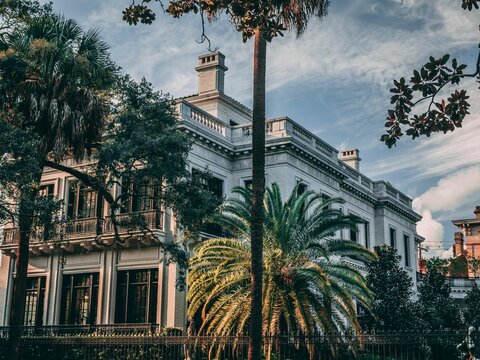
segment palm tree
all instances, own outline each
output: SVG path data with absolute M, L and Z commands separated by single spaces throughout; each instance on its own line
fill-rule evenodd
M 249 351 L 248 360 L 261 360 L 262 332 L 262 311 L 263 297 L 262 293 L 263 285 L 263 265 L 263 207 L 262 203 L 265 190 L 265 122 L 266 116 L 265 112 L 266 78 L 266 57 L 267 41 L 272 39 L 267 25 L 261 23 L 253 29 L 254 35 L 253 99 L 252 120 L 252 210 L 250 235 L 251 245 L 251 282 L 252 292 L 250 314 L 251 319 L 250 326 Z M 276 3 L 273 9 L 285 29 L 290 30 L 295 29 L 298 37 L 305 31 L 310 17 L 314 14 L 321 18 L 327 14 L 328 0 L 290 0 Z
M 267 42 L 280 35 L 286 30 L 294 30 L 298 36 L 302 35 L 306 29 L 311 16 L 315 15 L 320 18 L 326 17 L 329 0 L 286 0 L 282 1 L 270 0 L 259 1 L 241 0 L 234 1 L 212 0 L 171 0 L 165 11 L 175 18 L 180 18 L 186 13 L 192 12 L 200 14 L 202 21 L 202 42 L 207 40 L 210 46 L 210 40 L 205 34 L 204 17 L 205 13 L 210 21 L 218 19 L 222 13 L 226 13 L 230 18 L 231 22 L 242 35 L 244 42 L 254 36 L 252 133 L 252 199 L 250 236 L 252 253 L 251 266 L 251 315 L 248 360 L 261 360 L 262 332 L 262 320 L 263 223 L 263 207 L 262 203 L 265 190 L 265 117 L 266 69 L 266 48 Z M 144 23 L 151 24 L 155 19 L 155 14 L 148 5 L 148 1 L 133 1 L 123 12 L 123 19 L 130 24 Z
M 342 203 L 342 199 L 332 199 L 323 203 L 320 194 L 310 191 L 299 194 L 297 185 L 286 202 L 282 201 L 279 187 L 275 182 L 266 192 L 263 204 L 265 216 L 264 224 L 265 242 L 263 264 L 263 298 L 262 335 L 267 337 L 288 333 L 307 335 L 319 333 L 344 333 L 348 326 L 360 331 L 354 306 L 355 301 L 368 309 L 372 300 L 372 294 L 362 274 L 356 269 L 341 260 L 343 256 L 351 256 L 368 261 L 376 259 L 375 254 L 355 242 L 336 238 L 334 234 L 343 228 L 355 228 L 360 219 L 350 215 L 343 215 L 341 210 L 335 209 L 331 205 Z M 240 197 L 228 199 L 215 217 L 216 222 L 232 233 L 232 237 L 210 239 L 200 244 L 191 259 L 188 277 L 188 315 L 190 320 L 201 319 L 199 332 L 218 336 L 246 334 L 250 323 L 251 270 L 249 263 L 253 250 L 250 243 L 252 208 L 252 194 L 249 189 L 237 187 L 232 191 Z M 270 344 L 265 350 L 268 359 L 271 354 L 272 348 Z M 315 349 L 309 349 L 311 357 Z
M 31 19 L 27 24 L 18 27 L 0 37 L 0 110 L 8 115 L 3 120 L 22 130 L 26 130 L 38 140 L 38 163 L 32 167 L 33 177 L 32 184 L 21 192 L 18 213 L 20 232 L 19 243 L 16 260 L 16 279 L 14 283 L 10 324 L 9 359 L 17 359 L 19 351 L 19 342 L 24 313 L 26 280 L 29 252 L 29 243 L 34 211 L 34 206 L 44 162 L 51 153 L 57 161 L 71 151 L 78 159 L 100 139 L 100 135 L 108 109 L 106 98 L 114 83 L 116 69 L 109 56 L 108 47 L 95 30 L 83 31 L 75 21 L 51 14 Z

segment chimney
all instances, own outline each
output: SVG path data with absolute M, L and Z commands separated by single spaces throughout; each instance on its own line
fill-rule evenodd
M 453 253 L 454 257 L 461 256 L 459 255 L 464 255 L 464 244 L 463 233 L 461 232 L 455 232 L 454 235 L 454 240 Z
M 217 91 L 224 93 L 224 75 L 228 68 L 224 65 L 225 61 L 225 57 L 221 52 L 216 51 L 201 55 L 198 58 L 199 62 L 198 65 L 195 69 L 198 73 L 198 94 Z
M 476 206 L 474 213 L 475 214 L 477 219 L 480 219 L 480 206 Z
M 359 156 L 359 150 L 357 149 L 347 149 L 349 150 L 344 150 L 340 151 L 340 160 L 341 160 L 351 167 L 358 171 L 359 171 L 359 161 L 360 163 L 361 159 Z

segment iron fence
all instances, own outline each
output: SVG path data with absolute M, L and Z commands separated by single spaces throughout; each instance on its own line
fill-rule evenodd
M 242 360 L 247 359 L 248 336 L 190 336 L 165 332 L 144 328 L 136 332 L 132 331 L 130 326 L 116 328 L 100 326 L 90 332 L 83 330 L 78 333 L 53 331 L 54 327 L 47 331 L 33 333 L 25 330 L 21 345 L 22 359 L 27 360 L 45 359 L 54 360 L 138 360 Z M 457 347 L 466 337 L 466 333 L 420 333 L 391 333 L 335 336 L 323 335 L 308 336 L 290 335 L 267 337 L 264 341 L 264 359 L 269 360 L 446 360 L 464 359 Z M 7 339 L 5 331 L 0 333 L 0 355 L 5 347 Z M 478 335 L 472 342 L 478 344 Z M 7 359 L 3 353 L 0 359 Z

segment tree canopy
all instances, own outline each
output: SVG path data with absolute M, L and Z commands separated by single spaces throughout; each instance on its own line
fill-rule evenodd
M 468 293 L 464 300 L 465 304 L 465 307 L 463 312 L 463 316 L 467 325 L 476 327 L 477 329 L 480 325 L 480 315 L 479 311 L 480 305 L 480 290 L 475 281 L 472 289 Z
M 285 31 L 294 29 L 299 36 L 306 30 L 310 15 L 316 15 L 320 17 L 326 16 L 329 0 L 305 0 L 297 1 L 289 0 L 285 1 L 271 0 L 252 1 L 246 0 L 183 0 L 169 1 L 168 6 L 164 6 L 161 0 L 154 0 L 160 3 L 163 10 L 176 19 L 188 13 L 199 13 L 204 20 L 204 16 L 209 20 L 217 19 L 223 12 L 229 17 L 236 30 L 242 33 L 243 41 L 253 37 L 256 29 L 260 30 L 266 40 L 271 41 L 274 37 L 283 36 Z M 144 23 L 151 24 L 156 18 L 155 12 L 149 5 L 150 1 L 142 1 L 138 3 L 134 2 L 123 11 L 123 19 L 130 24 Z
M 400 265 L 401 257 L 394 248 L 385 245 L 383 246 L 376 246 L 374 250 L 378 257 L 378 261 L 367 263 L 367 281 L 374 294 L 371 311 L 361 311 L 361 323 L 363 328 L 370 331 L 401 330 L 408 330 L 421 329 L 420 315 L 418 307 L 413 301 L 413 282 L 409 274 Z
M 422 318 L 426 327 L 432 330 L 458 330 L 463 328 L 460 311 L 458 307 L 450 296 L 451 288 L 446 278 L 448 271 L 448 260 L 437 258 L 431 258 L 426 263 L 427 272 L 418 288 L 419 295 L 418 302 L 421 310 Z

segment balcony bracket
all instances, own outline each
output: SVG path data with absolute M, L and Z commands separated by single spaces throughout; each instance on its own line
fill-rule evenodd
M 88 251 L 92 251 L 93 249 L 93 247 L 92 242 L 88 241 L 85 241 L 80 243 L 80 246 L 84 248 Z
M 39 256 L 43 255 L 43 252 L 39 249 L 41 248 L 33 246 L 29 248 L 29 251 L 33 254 L 37 256 Z
M 150 246 L 152 243 L 152 238 L 149 236 L 142 236 L 144 237 L 140 237 L 140 241 L 143 245 Z
M 51 254 L 53 252 L 54 248 L 54 246 L 52 245 L 41 245 L 40 247 L 39 245 L 39 250 L 46 254 Z
M 59 246 L 61 247 L 60 248 L 65 251 L 71 253 L 75 252 L 74 251 L 74 246 L 70 244 L 63 244 Z

